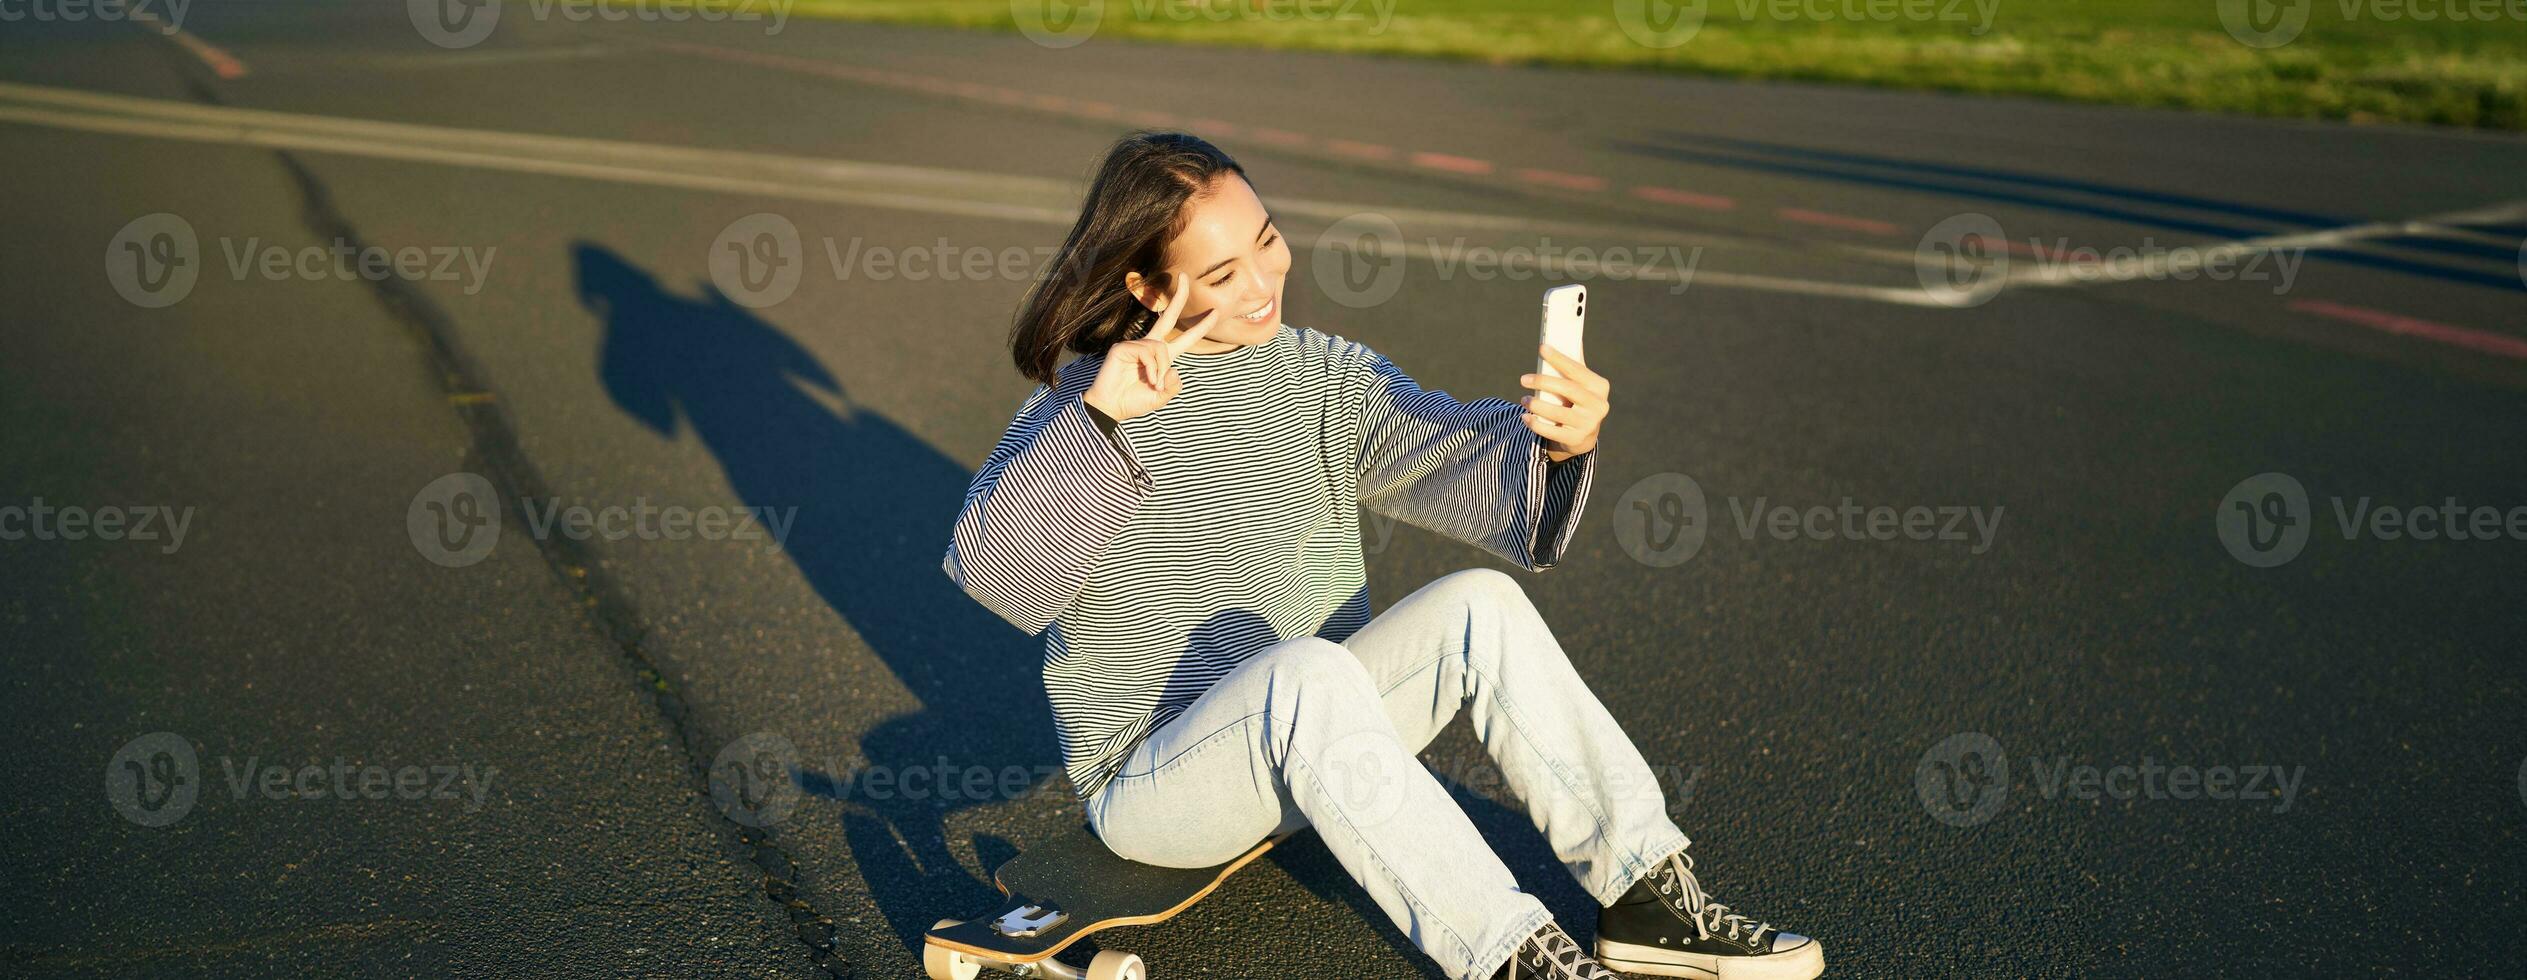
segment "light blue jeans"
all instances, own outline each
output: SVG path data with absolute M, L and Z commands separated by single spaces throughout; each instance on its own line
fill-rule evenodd
M 1478 567 L 1443 576 L 1399 601 L 1340 644 L 1314 636 L 1285 640 L 1241 664 L 1138 746 L 1087 805 L 1090 824 L 1113 851 L 1129 859 L 1166 866 L 1201 867 L 1227 862 L 1272 833 L 1313 826 L 1329 850 L 1410 940 L 1458 980 L 1486 980 L 1550 915 L 1540 901 L 1522 890 L 1439 780 L 1415 757 L 1462 708 L 1502 777 L 1565 866 L 1600 905 L 1609 905 L 1657 862 L 1690 843 L 1668 816 L 1660 785 L 1638 751 L 1582 680 L 1517 582 L 1503 572 Z

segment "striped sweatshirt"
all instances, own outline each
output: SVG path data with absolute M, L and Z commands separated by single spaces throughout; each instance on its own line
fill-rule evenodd
M 1046 636 L 1041 670 L 1068 776 L 1079 800 L 1093 797 L 1143 737 L 1172 719 L 1239 663 L 1281 640 L 1310 634 L 1340 642 L 1370 621 L 1359 507 L 1462 541 L 1531 571 L 1556 565 L 1578 523 L 1595 470 L 1595 451 L 1551 464 L 1517 404 L 1491 396 L 1468 403 L 1422 387 L 1376 351 L 1340 336 L 1284 325 L 1270 341 L 1220 352 L 1178 354 L 1179 393 L 1159 410 L 1117 423 L 1081 401 L 1104 362 L 1102 354 L 1075 358 L 1029 395 L 967 489 L 942 567 L 961 589 L 1024 632 Z

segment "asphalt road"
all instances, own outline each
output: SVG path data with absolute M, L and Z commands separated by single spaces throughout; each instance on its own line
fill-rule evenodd
M 1832 975 L 2514 974 L 2527 858 L 2526 518 L 2527 494 L 2527 139 L 1680 78 L 1102 42 L 1055 50 L 1012 36 L 839 24 L 586 23 L 516 4 L 478 45 L 435 46 L 396 3 L 193 5 L 175 37 L 134 22 L 11 22 L 1 56 L 0 505 L 53 531 L 0 541 L 0 730 L 11 751 L 0 955 L 14 976 L 917 975 L 920 930 L 988 905 L 987 868 L 1079 816 L 1058 779 L 978 793 L 907 789 L 902 773 L 1038 771 L 1056 761 L 1028 639 L 966 599 L 936 570 L 959 494 L 1027 390 L 1000 347 L 1008 315 L 1102 147 L 1132 124 L 1192 126 L 1240 157 L 1298 245 L 1286 320 L 1363 340 L 1460 398 L 1517 393 L 1543 273 L 1591 285 L 1590 362 L 1617 384 L 1594 501 L 1565 564 L 1520 580 L 1654 765 L 1717 897 L 1828 944 Z M 1314 841 L 1303 838 L 1172 924 L 1111 934 L 1165 976 L 1435 976 Z M 1461 726 L 1427 754 L 1524 882 L 1585 938 L 1589 904 L 1485 773 Z M 1487 556 L 1414 529 L 1365 521 L 1376 604 Z M 2296 481 L 2301 552 L 2231 551 L 2214 516 L 2289 502 L 2262 473 Z M 2491 507 L 2492 541 L 2345 531 L 2343 514 L 2435 527 Z M 499 536 L 446 537 L 470 512 L 442 479 L 470 472 L 499 495 Z M 148 511 L 156 538 L 103 540 L 59 520 L 70 509 Z M 335 248 L 418 250 L 409 275 L 341 275 Z M 1960 227 L 2007 239 L 2007 263 L 1925 270 L 1917 254 L 1996 254 Z M 2217 274 L 2138 250 L 2243 243 L 2224 252 Z M 1912 507 L 1959 515 L 1955 535 L 1889 532 Z M 2101 277 L 2059 255 L 2080 246 L 2136 251 Z M 1831 512 L 1776 536 L 1777 508 Z M 578 510 L 624 533 L 568 534 Z

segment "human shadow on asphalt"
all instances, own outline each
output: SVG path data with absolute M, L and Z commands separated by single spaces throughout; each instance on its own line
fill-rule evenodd
M 610 249 L 582 241 L 571 248 L 578 296 L 605 327 L 598 361 L 602 384 L 618 408 L 664 438 L 695 437 L 715 456 L 737 494 L 749 507 L 798 508 L 784 550 L 811 586 L 921 704 L 921 709 L 879 722 L 858 736 L 867 768 L 850 775 L 803 769 L 796 778 L 808 793 L 837 801 L 849 848 L 872 897 L 900 939 L 911 945 L 939 917 L 967 914 L 995 903 L 997 892 L 964 871 L 943 840 L 945 822 L 953 812 L 1008 798 L 996 781 L 1013 766 L 1027 769 L 1028 792 L 1061 792 L 1068 784 L 1043 779 L 1059 753 L 1037 671 L 1041 648 L 961 592 L 940 568 L 949 532 L 973 473 L 878 412 L 854 403 L 816 357 L 777 328 L 703 283 L 693 295 L 679 295 Z M 865 778 L 875 771 L 895 776 L 917 772 L 991 772 L 995 788 L 975 796 L 955 784 L 914 792 Z M 1008 856 L 1005 842 L 977 840 L 987 862 Z M 820 697 L 811 691 L 763 692 L 763 696 Z
M 602 384 L 617 407 L 663 438 L 699 438 L 747 506 L 798 509 L 784 550 L 810 584 L 923 706 L 880 722 L 858 737 L 869 771 L 1005 771 L 1014 764 L 1050 772 L 1059 754 L 1039 673 L 1040 646 L 961 592 L 938 566 L 973 472 L 875 411 L 852 403 L 830 371 L 785 333 L 705 284 L 680 296 L 612 250 L 583 241 L 572 248 L 578 296 L 605 325 L 598 363 Z M 845 838 L 872 898 L 901 942 L 914 948 L 935 919 L 986 910 L 1000 899 L 988 883 L 965 873 L 943 839 L 946 819 L 962 809 L 1008 798 L 998 791 L 976 798 L 877 791 L 856 776 L 805 769 L 794 776 L 808 794 L 838 802 Z M 1353 910 L 1426 976 L 1440 976 L 1309 833 L 1270 858 L 1317 899 Z M 1556 868 L 1540 883 L 1529 867 L 1551 855 L 1524 816 L 1451 783 L 1452 793 L 1526 883 L 1566 916 L 1586 897 Z M 986 870 L 1017 854 L 1003 837 L 979 833 L 971 843 Z M 1257 627 L 1255 613 L 1233 609 L 1208 625 L 1224 633 Z M 1056 778 L 1036 781 L 1025 792 L 1063 793 L 1069 784 Z M 810 391 L 823 391 L 842 406 L 833 409 Z

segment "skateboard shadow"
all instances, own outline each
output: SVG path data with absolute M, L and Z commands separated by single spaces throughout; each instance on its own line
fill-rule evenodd
M 779 329 L 705 284 L 682 296 L 608 248 L 580 241 L 571 250 L 581 304 L 605 324 L 597 369 L 615 406 L 664 438 L 695 438 L 712 453 L 745 505 L 798 510 L 784 550 L 819 597 L 844 619 L 922 706 L 862 731 L 859 746 L 871 769 L 1005 772 L 1015 762 L 1036 771 L 1023 793 L 1067 793 L 1039 674 L 1040 645 L 965 596 L 938 567 L 972 472 L 883 415 L 853 402 L 815 356 Z M 900 942 L 914 948 L 936 918 L 991 907 L 999 896 L 987 881 L 964 872 L 943 838 L 949 816 L 1009 796 L 958 799 L 934 792 L 912 797 L 860 785 L 860 774 L 802 770 L 793 776 L 809 794 L 836 801 L 847 847 L 875 904 Z M 1583 940 L 1593 906 L 1556 864 L 1546 876 L 1534 870 L 1552 857 L 1523 815 L 1452 784 L 1452 793 L 1519 876 Z M 1319 900 L 1350 909 L 1427 976 L 1440 977 L 1313 835 L 1304 833 L 1266 858 Z M 1270 629 L 1251 611 L 1230 609 L 1205 625 L 1223 636 Z M 983 869 L 994 868 L 1019 852 L 1006 838 L 979 833 L 972 842 Z M 713 743 L 743 732 L 705 728 L 699 735 Z M 1464 737 L 1462 718 L 1440 737 Z M 1171 677 L 1170 690 L 1201 678 Z
M 710 450 L 745 505 L 797 509 L 784 552 L 814 589 L 922 705 L 918 710 L 879 722 L 858 736 L 869 769 L 852 775 L 803 770 L 795 776 L 807 792 L 838 801 L 846 841 L 871 895 L 900 939 L 913 944 L 941 912 L 982 907 L 997 893 L 962 869 L 944 841 L 945 820 L 956 811 L 1008 798 L 997 781 L 1014 764 L 1028 769 L 1026 792 L 1061 792 L 1067 785 L 1043 780 L 1058 755 L 1036 665 L 1041 648 L 958 590 L 939 568 L 954 518 L 973 473 L 880 413 L 855 403 L 814 355 L 777 328 L 704 283 L 692 296 L 671 292 L 648 273 L 603 246 L 580 241 L 571 249 L 580 301 L 605 324 L 598 365 L 603 386 L 618 408 L 664 438 L 694 438 Z M 979 797 L 945 791 L 881 790 L 863 774 L 877 771 L 992 772 L 995 789 Z M 986 862 L 1006 858 L 1006 842 L 992 841 Z M 823 391 L 842 404 L 834 409 L 810 392 Z M 746 730 L 706 732 L 724 740 Z

